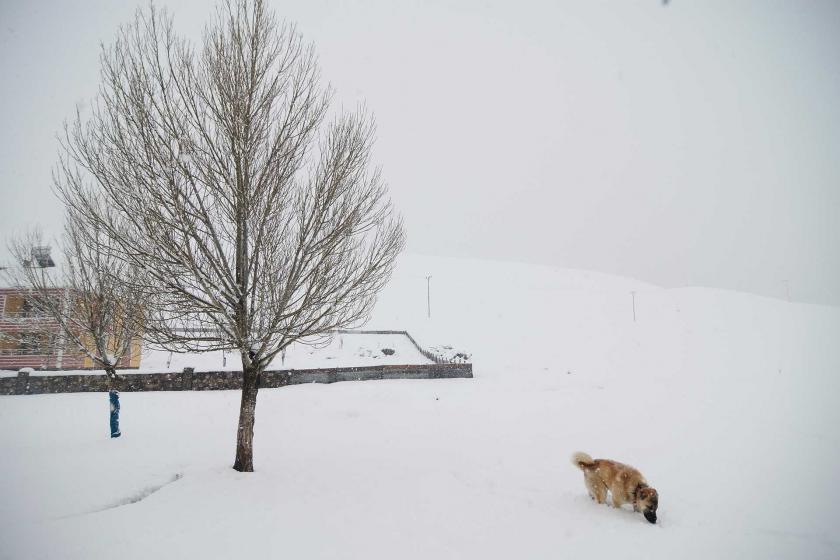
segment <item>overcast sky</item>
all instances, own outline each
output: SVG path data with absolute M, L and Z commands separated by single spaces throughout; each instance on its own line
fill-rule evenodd
M 351 106 L 364 99 L 380 125 L 376 155 L 407 224 L 408 252 L 536 262 L 620 274 L 667 286 L 704 285 L 785 297 L 788 286 L 793 300 L 840 304 L 840 1 L 745 1 L 629 0 L 434 2 L 292 0 L 271 2 L 280 16 L 297 23 L 305 38 L 316 44 L 325 78 L 337 88 L 336 103 Z M 130 20 L 137 3 L 112 1 L 32 2 L 0 0 L 0 234 L 3 238 L 34 223 L 49 228 L 61 220 L 61 209 L 50 192 L 50 173 L 56 159 L 56 133 L 77 104 L 86 104 L 97 91 L 99 42 L 111 43 L 118 25 Z M 212 2 L 158 0 L 175 14 L 175 27 L 198 39 Z

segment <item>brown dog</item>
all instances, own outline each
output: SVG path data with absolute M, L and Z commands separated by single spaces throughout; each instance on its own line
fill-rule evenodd
M 612 503 L 614 507 L 619 508 L 625 503 L 633 504 L 634 511 L 641 511 L 650 523 L 656 523 L 656 513 L 658 506 L 658 494 L 656 490 L 648 486 L 646 481 L 639 471 L 628 465 L 605 459 L 592 459 L 587 453 L 577 452 L 572 457 L 572 463 L 584 472 L 585 484 L 589 492 L 590 497 L 599 503 L 605 503 L 608 489 L 612 497 Z

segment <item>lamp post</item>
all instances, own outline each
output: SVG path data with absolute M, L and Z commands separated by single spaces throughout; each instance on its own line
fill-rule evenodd
M 431 275 L 425 277 L 427 281 L 427 318 L 430 318 L 430 281 Z

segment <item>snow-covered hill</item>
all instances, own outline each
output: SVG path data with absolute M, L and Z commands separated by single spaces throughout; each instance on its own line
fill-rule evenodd
M 519 264 L 405 256 L 379 303 L 369 328 L 407 329 L 425 346 L 447 346 L 473 355 L 475 380 L 391 381 L 298 386 L 260 392 L 255 439 L 256 473 L 245 475 L 231 471 L 238 402 L 237 393 L 123 393 L 122 439 L 108 440 L 107 399 L 97 394 L 0 397 L 0 517 L 2 558 L 472 558 L 835 558 L 840 556 L 840 537 L 835 527 L 840 510 L 835 482 L 840 466 L 840 413 L 834 399 L 840 392 L 840 309 L 791 303 L 737 293 L 695 288 L 668 290 L 631 280 L 590 273 Z M 660 492 L 659 524 L 650 526 L 640 515 L 593 504 L 568 456 L 577 449 L 637 466 Z M 431 320 L 426 317 L 426 277 L 431 275 Z

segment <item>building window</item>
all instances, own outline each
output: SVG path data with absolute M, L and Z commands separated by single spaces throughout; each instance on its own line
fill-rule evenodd
M 42 333 L 22 333 L 18 339 L 18 351 L 19 355 L 43 355 L 52 353 L 54 346 L 54 336 Z

